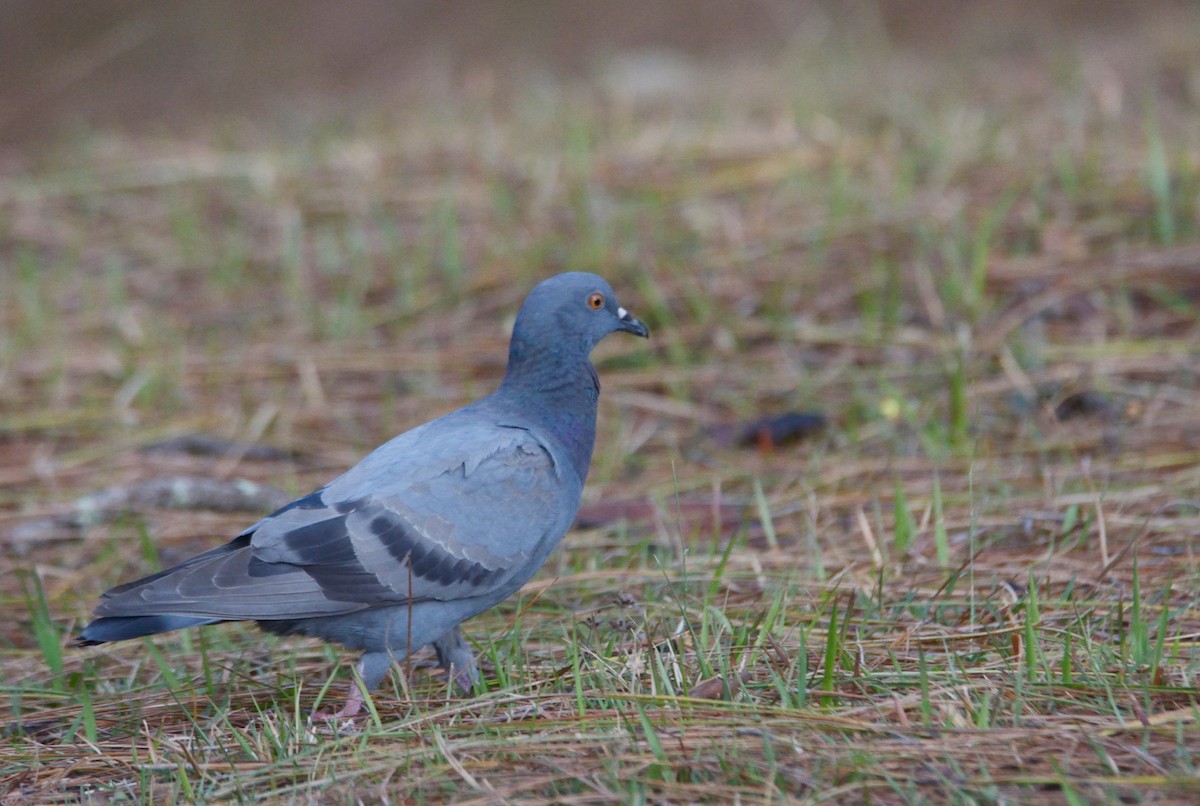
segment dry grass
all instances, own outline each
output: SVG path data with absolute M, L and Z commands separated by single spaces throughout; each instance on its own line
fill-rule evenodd
M 595 86 L 471 79 L 444 95 L 411 98 L 402 115 L 383 111 L 274 136 L 240 131 L 179 140 L 89 134 L 0 180 L 0 532 L 11 534 L 0 568 L 5 736 L 0 747 L 0 789 L 6 802 L 216 800 L 419 802 L 557 801 L 1193 802 L 1199 784 L 1200 668 L 1200 347 L 1200 49 L 1154 26 L 1124 38 L 971 58 L 904 56 L 869 38 L 801 44 L 786 63 L 699 68 L 664 96 L 633 96 Z M 101 589 L 232 535 L 255 515 L 148 509 L 82 528 L 29 528 L 98 489 L 171 475 L 250 479 L 305 493 L 391 434 L 483 394 L 499 376 L 514 307 L 537 278 L 567 267 L 602 271 L 655 334 L 648 346 L 613 339 L 596 354 L 605 390 L 598 446 L 580 528 L 521 596 L 468 625 L 488 672 L 476 698 L 449 697 L 444 680 L 419 668 L 374 699 L 372 717 L 348 736 L 310 729 L 303 717 L 329 684 L 336 651 L 228 627 L 85 651 L 62 648 Z M 828 431 L 799 445 L 730 446 L 720 428 L 774 412 L 821 409 Z M 143 452 L 141 445 L 191 431 L 296 451 L 276 460 Z

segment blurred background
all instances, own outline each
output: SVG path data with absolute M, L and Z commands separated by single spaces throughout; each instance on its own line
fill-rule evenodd
M 865 45 L 863 58 L 1006 58 L 1018 82 L 1023 61 L 1058 53 L 1061 68 L 1077 52 L 1103 53 L 1109 68 L 1136 82 L 1149 78 L 1181 92 L 1190 80 L 1180 63 L 1176 74 L 1148 77 L 1142 47 L 1189 49 L 1197 27 L 1196 4 L 1182 0 L 1154 0 L 1132 3 L 1119 0 L 995 0 L 981 4 L 950 0 L 748 0 L 708 3 L 669 0 L 653 3 L 514 0 L 510 2 L 385 0 L 265 2 L 153 0 L 8 0 L 0 5 L 0 142 L 25 148 L 83 126 L 176 132 L 241 116 L 261 125 L 294 123 L 297 117 L 397 106 L 414 93 L 469 84 L 478 89 L 548 73 L 556 79 L 595 79 L 670 90 L 695 63 L 778 62 L 838 41 Z

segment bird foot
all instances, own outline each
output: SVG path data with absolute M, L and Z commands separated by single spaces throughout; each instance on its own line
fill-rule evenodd
M 467 694 L 471 693 L 479 679 L 479 675 L 474 660 L 465 668 L 459 668 L 456 664 L 452 664 L 447 668 L 447 672 L 453 682 L 460 692 Z
M 460 691 L 465 694 L 471 693 L 479 679 L 478 662 L 457 626 L 432 644 L 437 654 L 439 666 L 445 669 L 453 682 Z
M 314 721 L 339 721 L 343 719 L 352 719 L 360 713 L 364 702 L 364 698 L 357 681 L 353 681 L 345 704 L 338 712 L 328 713 L 320 711 L 313 711 L 310 718 Z

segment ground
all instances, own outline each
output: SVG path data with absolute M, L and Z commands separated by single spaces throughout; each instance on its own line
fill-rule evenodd
M 40 118 L 38 136 L 14 126 L 0 166 L 0 558 L 1 796 L 4 803 L 163 801 L 406 802 L 1195 802 L 1200 786 L 1200 564 L 1200 17 L 1190 4 L 1154 3 L 1127 20 L 1097 22 L 1081 11 L 968 17 L 947 25 L 945 4 L 897 3 L 794 6 L 787 33 L 740 30 L 737 49 L 697 36 L 664 49 L 639 42 L 546 67 L 424 59 L 393 85 L 375 74 L 374 95 L 247 116 L 247 99 L 197 121 Z M 460 696 L 424 656 L 391 678 L 356 725 L 310 724 L 307 712 L 345 692 L 353 655 L 233 624 L 80 651 L 68 645 L 103 589 L 227 540 L 275 504 L 325 482 L 391 435 L 487 393 L 500 378 L 515 308 L 536 280 L 565 268 L 601 272 L 653 333 L 650 341 L 610 338 L 594 355 L 603 388 L 596 453 L 578 526 L 520 595 L 465 625 L 484 672 L 473 696 Z

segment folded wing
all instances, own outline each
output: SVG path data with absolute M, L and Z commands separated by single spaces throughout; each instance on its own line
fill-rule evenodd
M 555 463 L 548 448 L 526 429 L 492 426 L 484 430 L 468 422 L 460 429 L 448 424 L 422 438 L 422 428 L 401 437 L 407 444 L 387 443 L 338 480 L 263 519 L 233 541 L 158 574 L 108 591 L 96 611 L 96 617 L 180 616 L 219 620 L 268 620 L 319 617 L 408 602 L 486 597 L 522 584 L 570 526 L 583 485 Z

